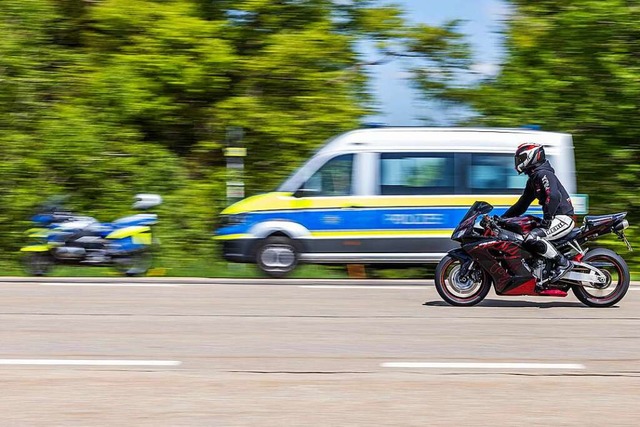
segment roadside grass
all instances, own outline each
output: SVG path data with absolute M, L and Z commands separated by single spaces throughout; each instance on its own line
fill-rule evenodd
M 221 261 L 192 260 L 184 261 L 165 261 L 159 260 L 148 273 L 146 277 L 194 277 L 213 278 L 217 277 L 224 278 L 261 278 L 266 277 L 252 264 L 238 264 Z M 49 277 L 120 277 L 120 273 L 111 267 L 92 267 L 57 265 L 52 268 Z M 290 277 L 295 278 L 348 278 L 345 267 L 330 267 L 315 265 L 300 265 Z M 0 267 L 0 276 L 27 276 L 19 262 L 1 262 Z
M 0 261 L 0 276 L 24 276 L 26 275 L 20 264 L 21 263 L 16 262 Z
M 147 277 L 179 277 L 226 278 L 266 278 L 253 264 L 239 264 L 216 260 L 191 259 L 187 260 L 169 259 L 163 259 L 159 257 L 154 263 L 154 267 L 148 271 Z M 435 266 L 421 266 L 405 268 L 398 268 L 363 266 L 352 266 L 353 268 L 345 266 L 303 265 L 299 265 L 289 278 L 330 279 L 358 278 L 381 279 L 432 279 Z M 52 277 L 118 277 L 122 275 L 113 268 L 105 267 L 91 267 L 56 265 L 47 276 Z M 19 262 L 0 262 L 0 276 L 27 276 Z
M 255 265 L 251 264 L 243 264 L 229 263 L 221 261 L 205 262 L 198 260 L 196 261 L 176 261 L 159 264 L 150 271 L 148 276 L 187 277 L 205 277 L 236 278 L 263 278 L 267 277 L 259 271 Z M 328 267 L 316 265 L 299 265 L 289 278 L 345 278 L 347 275 L 344 267 Z

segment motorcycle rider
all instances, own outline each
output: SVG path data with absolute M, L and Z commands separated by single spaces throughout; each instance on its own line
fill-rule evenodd
M 529 177 L 523 193 L 517 202 L 502 215 L 503 219 L 523 215 L 534 200 L 538 199 L 543 211 L 542 227 L 533 229 L 525 238 L 524 244 L 532 248 L 541 255 L 554 261 L 554 270 L 550 279 L 549 284 L 558 281 L 572 269 L 573 264 L 563 255 L 550 242 L 565 236 L 574 228 L 574 222 L 572 218 L 574 211 L 569 195 L 558 179 L 545 154 L 544 147 L 538 144 L 530 143 L 522 143 L 515 152 L 515 168 L 518 174 L 526 173 Z

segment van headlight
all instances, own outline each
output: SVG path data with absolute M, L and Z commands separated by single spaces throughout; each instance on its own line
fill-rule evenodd
M 231 215 L 221 215 L 219 219 L 219 223 L 221 227 L 224 227 L 238 225 L 243 224 L 246 220 L 247 215 L 245 214 L 233 214 Z

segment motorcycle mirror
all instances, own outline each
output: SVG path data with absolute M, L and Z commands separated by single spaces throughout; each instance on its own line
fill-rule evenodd
M 145 210 L 160 205 L 162 202 L 162 196 L 155 194 L 137 194 L 133 197 L 135 201 L 133 205 L 133 209 Z

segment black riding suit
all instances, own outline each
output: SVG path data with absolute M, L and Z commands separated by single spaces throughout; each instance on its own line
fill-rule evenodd
M 517 202 L 506 211 L 503 216 L 506 218 L 519 216 L 524 214 L 534 200 L 538 199 L 539 203 L 542 207 L 545 221 L 550 222 L 557 215 L 562 215 L 573 216 L 574 210 L 569 195 L 556 176 L 554 170 L 548 161 L 546 161 L 527 173 L 529 176 L 524 192 Z
M 504 213 L 503 217 L 507 218 L 523 215 L 534 200 L 538 199 L 543 211 L 543 227 L 532 230 L 526 238 L 525 242 L 546 258 L 557 259 L 561 256 L 553 245 L 547 240 L 555 240 L 565 236 L 574 228 L 574 222 L 572 218 L 574 211 L 569 195 L 556 176 L 554 171 L 549 162 L 546 161 L 528 172 L 529 178 L 523 193 L 519 200 Z

